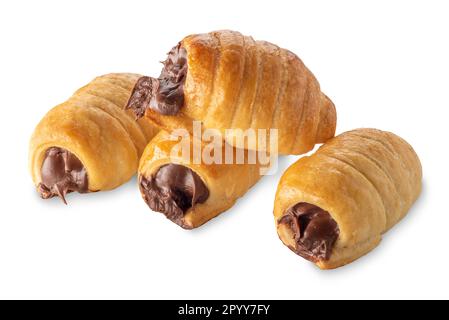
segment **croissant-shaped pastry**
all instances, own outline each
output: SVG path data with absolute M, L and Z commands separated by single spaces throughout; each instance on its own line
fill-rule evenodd
M 81 193 L 112 189 L 122 184 L 128 180 L 136 173 L 139 159 L 147 143 L 159 131 L 146 119 L 142 119 L 137 123 L 132 112 L 125 111 L 124 107 L 136 82 L 140 75 L 134 74 L 108 74 L 97 78 L 84 87 L 76 91 L 74 95 L 65 102 L 51 109 L 38 124 L 31 138 L 29 153 L 29 162 L 31 174 L 38 191 L 44 199 L 59 195 L 65 203 L 65 196 L 68 192 L 77 191 Z
M 373 129 L 359 129 L 339 135 L 327 142 L 312 156 L 302 158 L 285 171 L 281 179 L 277 190 L 274 208 L 274 213 L 278 234 L 283 243 L 299 255 L 313 262 L 322 269 L 336 268 L 351 262 L 373 249 L 381 239 L 381 235 L 403 218 L 419 195 L 421 190 L 422 170 L 418 157 L 410 145 L 399 137 L 391 133 Z
M 237 199 L 245 194 L 261 177 L 261 166 L 259 161 L 254 162 L 248 161 L 248 151 L 243 150 L 245 159 L 241 164 L 226 164 L 223 159 L 222 164 L 212 163 L 207 164 L 203 161 L 195 163 L 193 153 L 194 147 L 192 138 L 188 142 L 190 152 L 183 155 L 181 151 L 179 137 L 175 137 L 164 131 L 160 131 L 147 146 L 141 158 L 138 171 L 139 185 L 142 197 L 151 209 L 162 213 L 173 222 L 186 229 L 196 228 L 234 205 Z M 236 149 L 229 147 L 232 151 L 236 160 Z M 221 155 L 225 155 L 224 145 Z M 201 148 L 205 148 L 203 142 Z
M 280 154 L 302 154 L 312 149 L 316 143 L 322 143 L 334 136 L 336 124 L 336 113 L 334 105 L 328 97 L 321 92 L 319 84 L 315 77 L 295 54 L 268 42 L 254 40 L 237 32 L 226 30 L 188 36 L 170 51 L 159 79 L 144 77 L 137 82 L 128 105 L 139 117 L 145 115 L 161 128 L 168 130 L 183 128 L 192 131 L 192 120 L 201 121 L 205 129 L 218 129 L 229 144 L 235 147 L 256 150 L 268 150 L 269 143 L 259 144 L 257 139 L 247 139 L 247 129 L 278 129 L 278 149 Z M 261 134 L 270 134 L 261 130 Z

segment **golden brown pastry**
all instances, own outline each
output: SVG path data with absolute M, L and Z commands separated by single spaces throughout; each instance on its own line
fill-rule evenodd
M 185 38 L 170 51 L 159 79 L 144 77 L 137 82 L 128 105 L 140 117 L 145 115 L 161 128 L 167 130 L 182 128 L 192 131 L 192 120 L 201 121 L 205 129 L 218 129 L 229 144 L 239 148 L 258 150 L 267 150 L 267 146 L 258 144 L 256 140 L 245 140 L 245 130 L 250 129 L 278 129 L 279 145 L 279 154 L 302 154 L 312 149 L 316 143 L 322 143 L 334 136 L 336 123 L 336 113 L 334 105 L 328 97 L 321 92 L 318 81 L 297 56 L 291 52 L 265 41 L 256 41 L 235 31 L 224 30 L 210 33 L 192 35 Z M 255 132 L 264 136 L 264 132 Z
M 31 174 L 38 191 L 44 199 L 59 195 L 65 203 L 65 196 L 67 192 L 77 191 L 82 193 L 86 192 L 112 189 L 124 183 L 134 175 L 137 169 L 139 158 L 148 142 L 158 131 L 149 121 L 145 119 L 135 122 L 133 113 L 124 111 L 124 107 L 136 82 L 140 75 L 134 74 L 118 73 L 100 76 L 84 87 L 76 91 L 74 95 L 65 102 L 51 109 L 38 124 L 31 138 L 29 154 L 29 161 Z
M 141 158 L 138 172 L 141 195 L 151 209 L 162 213 L 173 222 L 186 229 L 196 228 L 234 205 L 237 199 L 245 194 L 261 177 L 260 162 L 254 162 L 248 161 L 248 151 L 242 150 L 245 159 L 244 164 L 225 164 L 224 158 L 222 164 L 212 163 L 207 164 L 203 161 L 195 163 L 193 156 L 193 139 L 187 142 L 191 151 L 183 155 L 181 148 L 177 148 L 180 144 L 180 139 L 162 130 L 147 146 Z M 235 158 L 237 150 L 229 146 Z M 225 146 L 223 146 L 221 157 L 225 156 Z M 204 142 L 200 147 L 205 150 Z
M 299 255 L 313 262 L 322 269 L 336 268 L 351 262 L 373 249 L 379 243 L 382 234 L 388 230 L 404 217 L 421 192 L 422 171 L 420 161 L 411 146 L 401 138 L 391 133 L 373 129 L 356 129 L 342 134 L 332 139 L 322 146 L 316 153 L 309 157 L 304 157 L 288 168 L 281 178 L 276 195 L 274 213 L 278 234 L 283 243 Z

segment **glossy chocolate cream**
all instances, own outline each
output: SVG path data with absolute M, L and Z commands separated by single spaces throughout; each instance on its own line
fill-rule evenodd
M 128 109 L 132 109 L 138 119 L 142 117 L 147 109 L 149 108 L 163 115 L 173 115 L 177 114 L 184 104 L 184 85 L 187 74 L 187 52 L 180 43 L 168 53 L 167 59 L 163 62 L 164 66 L 158 79 L 147 77 L 140 77 L 136 84 L 126 107 Z
M 322 260 L 328 260 L 332 252 L 332 249 L 339 235 L 339 229 L 337 223 L 328 212 L 314 205 L 307 203 L 299 203 L 287 210 L 284 216 L 279 220 L 279 224 L 286 224 L 292 230 L 296 244 L 296 248 L 290 248 L 296 253 L 306 259 L 315 262 Z
M 181 165 L 173 164 L 168 164 L 159 168 L 158 171 L 149 178 L 142 176 L 140 178 L 140 187 L 141 193 L 145 201 L 152 210 L 163 213 L 169 219 L 182 227 L 186 228 L 183 222 L 184 215 L 187 211 L 198 203 L 203 203 L 209 198 L 209 191 L 202 179 L 191 169 Z
M 80 160 L 70 152 L 62 148 L 56 147 L 52 147 L 47 150 L 43 162 L 41 169 L 41 182 L 38 186 L 38 190 L 42 198 L 47 199 L 58 195 L 66 204 L 65 195 L 68 193 L 76 191 L 77 192 L 84 193 L 88 192 L 88 179 L 86 170 Z

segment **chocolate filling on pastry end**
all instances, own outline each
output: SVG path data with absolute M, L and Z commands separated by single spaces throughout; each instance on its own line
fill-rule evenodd
M 279 220 L 278 224 L 285 224 L 293 232 L 296 248 L 289 248 L 302 257 L 313 262 L 316 262 L 329 259 L 334 245 L 340 233 L 337 223 L 328 212 L 312 204 L 301 202 L 288 209 L 284 215 Z
M 187 65 L 187 52 L 179 42 L 168 54 L 167 59 L 163 62 L 164 66 L 158 79 L 152 78 L 146 76 L 139 78 L 133 90 L 127 105 L 125 109 L 132 109 L 138 119 L 142 117 L 147 109 L 149 108 L 163 115 L 176 115 L 184 104 L 184 84 L 186 79 L 188 66 Z
M 47 199 L 56 196 L 60 197 L 66 205 L 65 195 L 68 193 L 73 192 L 85 193 L 89 192 L 88 187 L 88 176 L 85 168 L 79 159 L 72 153 L 65 149 L 57 147 L 51 147 L 46 151 L 41 170 L 41 181 L 38 186 L 38 191 L 43 199 Z
M 187 211 L 198 203 L 203 203 L 209 198 L 209 191 L 202 179 L 193 171 L 189 168 L 181 165 L 173 164 L 168 164 L 159 168 L 158 171 L 149 178 L 140 175 L 139 182 L 141 193 L 145 201 L 152 210 L 163 213 L 170 220 L 184 228 L 188 228 L 183 221 L 184 216 Z

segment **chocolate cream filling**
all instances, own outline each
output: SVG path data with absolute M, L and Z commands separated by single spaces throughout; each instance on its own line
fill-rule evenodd
M 296 247 L 291 249 L 296 253 L 306 259 L 315 262 L 322 260 L 329 260 L 333 247 L 340 233 L 337 223 L 328 212 L 312 204 L 301 202 L 287 210 L 284 216 L 279 219 L 279 224 L 285 224 L 290 228 L 294 235 L 294 239 L 296 243 Z
M 41 182 L 38 186 L 38 191 L 43 199 L 52 198 L 50 197 L 58 196 L 67 204 L 65 197 L 66 194 L 74 191 L 82 193 L 89 192 L 88 187 L 88 179 L 86 169 L 78 158 L 73 154 L 65 149 L 57 147 L 50 147 L 46 152 L 41 169 Z
M 180 43 L 168 53 L 167 59 L 163 63 L 164 66 L 158 79 L 145 76 L 138 79 L 127 105 L 125 109 L 132 109 L 138 119 L 142 117 L 147 109 L 149 108 L 163 115 L 176 115 L 184 104 L 184 84 L 186 79 L 188 66 L 187 65 L 187 52 Z
M 161 166 L 158 171 L 149 178 L 142 176 L 140 178 L 140 187 L 141 193 L 145 201 L 152 210 L 163 213 L 167 218 L 181 226 L 186 227 L 183 221 L 184 216 L 187 211 L 198 203 L 203 203 L 209 198 L 209 191 L 202 179 L 191 169 L 181 165 L 173 164 Z

